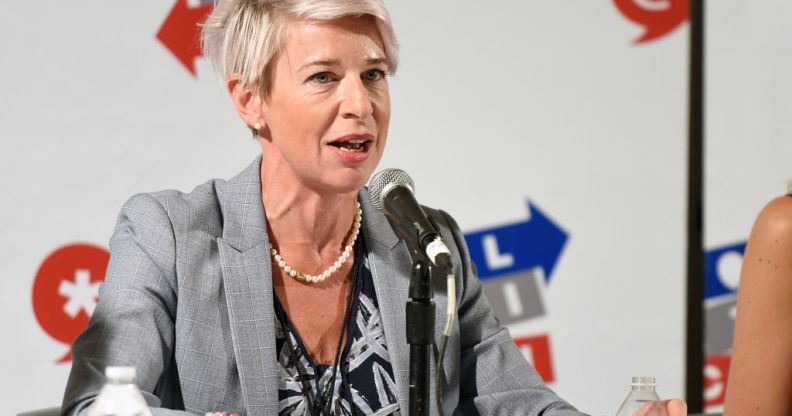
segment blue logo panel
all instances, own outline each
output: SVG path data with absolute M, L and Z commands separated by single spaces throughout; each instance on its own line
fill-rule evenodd
M 731 245 L 710 250 L 706 253 L 705 262 L 705 299 L 709 299 L 723 295 L 728 294 L 736 293 L 736 291 L 725 286 L 718 272 L 718 263 L 723 255 L 729 253 L 733 252 L 743 256 L 747 242 L 741 242 L 736 244 Z

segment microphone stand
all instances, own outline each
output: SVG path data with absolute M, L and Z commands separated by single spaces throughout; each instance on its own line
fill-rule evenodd
M 429 414 L 430 404 L 430 368 L 431 364 L 430 355 L 433 342 L 435 319 L 435 305 L 433 301 L 432 270 L 430 262 L 420 259 L 414 260 L 409 291 L 409 299 L 406 303 L 406 339 L 410 347 L 409 388 L 409 416 L 421 416 Z

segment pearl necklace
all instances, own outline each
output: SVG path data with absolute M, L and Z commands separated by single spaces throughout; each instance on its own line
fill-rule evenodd
M 342 253 L 336 261 L 328 268 L 322 272 L 316 275 L 305 274 L 297 271 L 286 263 L 282 257 L 272 245 L 271 242 L 269 245 L 271 254 L 276 264 L 286 273 L 290 276 L 298 280 L 308 283 L 318 283 L 322 282 L 341 268 L 341 266 L 349 260 L 360 229 L 362 218 L 362 213 L 359 202 L 356 202 L 356 216 L 354 221 L 350 237 Z

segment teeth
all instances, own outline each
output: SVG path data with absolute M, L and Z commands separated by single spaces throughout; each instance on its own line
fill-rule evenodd
M 346 152 L 354 153 L 355 152 L 363 152 L 366 150 L 369 140 L 359 140 L 351 140 L 333 143 L 332 145 Z
M 361 147 L 357 148 L 343 147 L 339 147 L 342 151 L 349 152 L 359 152 L 363 151 L 363 148 Z

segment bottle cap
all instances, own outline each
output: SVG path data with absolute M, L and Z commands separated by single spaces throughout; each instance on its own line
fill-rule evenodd
M 107 379 L 112 380 L 123 382 L 133 382 L 136 376 L 136 370 L 134 367 L 122 366 L 108 366 L 105 370 L 105 375 Z
M 632 381 L 631 386 L 636 386 L 655 387 L 656 385 L 655 378 L 653 377 L 632 377 Z

